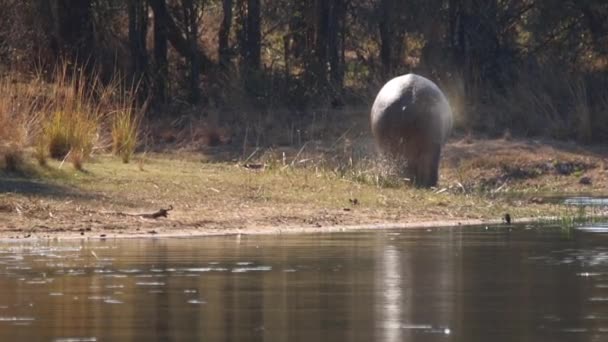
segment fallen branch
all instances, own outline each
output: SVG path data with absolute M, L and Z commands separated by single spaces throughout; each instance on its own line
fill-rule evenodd
M 169 211 L 173 210 L 173 206 L 171 205 L 167 208 L 161 208 L 157 211 L 152 213 L 136 213 L 138 214 L 119 212 L 99 212 L 102 214 L 111 214 L 121 216 L 128 216 L 145 218 L 150 219 L 158 219 L 159 217 L 163 217 L 167 218 L 169 213 Z
M 150 214 L 142 214 L 138 215 L 141 216 L 143 218 L 147 218 L 156 219 L 160 217 L 163 217 L 167 218 L 168 216 L 168 212 L 172 210 L 173 210 L 173 206 L 171 205 L 166 209 L 162 208 L 155 212 Z

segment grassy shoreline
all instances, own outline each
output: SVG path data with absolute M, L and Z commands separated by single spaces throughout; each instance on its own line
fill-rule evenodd
M 340 162 L 329 162 L 330 158 L 318 149 L 291 149 L 263 151 L 246 161 L 221 148 L 207 149 L 193 152 L 175 151 L 159 154 L 135 155 L 134 163 L 126 164 L 111 155 L 97 155 L 80 171 L 53 159 L 45 166 L 39 166 L 27 157 L 22 172 L 0 172 L 0 238 L 59 237 L 183 236 L 246 233 L 271 233 L 350 230 L 368 227 L 411 227 L 432 224 L 498 223 L 506 212 L 517 222 L 552 217 L 564 220 L 575 218 L 608 215 L 606 208 L 588 208 L 582 215 L 579 209 L 549 200 L 551 196 L 608 194 L 607 151 L 577 145 L 527 140 L 454 139 L 447 146 L 442 160 L 440 185 L 434 189 L 416 189 L 403 180 L 397 179 L 378 170 L 374 162 L 366 159 L 351 161 L 346 167 Z M 168 218 L 149 219 L 136 214 L 147 214 L 173 206 Z M 591 184 L 580 181 L 587 176 Z

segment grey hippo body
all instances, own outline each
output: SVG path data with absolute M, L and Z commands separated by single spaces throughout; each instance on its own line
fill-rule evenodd
M 408 74 L 393 79 L 386 83 L 377 95 L 371 110 L 371 129 L 377 145 L 383 154 L 400 165 L 407 165 L 405 172 L 417 186 L 428 187 L 436 185 L 438 180 L 438 172 L 441 149 L 451 132 L 453 119 L 452 112 L 447 99 L 437 85 L 420 75 Z

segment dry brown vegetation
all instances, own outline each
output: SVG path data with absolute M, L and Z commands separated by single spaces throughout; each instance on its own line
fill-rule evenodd
M 19 160 L 24 150 L 35 146 L 37 160 L 42 165 L 46 164 L 47 156 L 61 161 L 70 160 L 76 169 L 82 169 L 84 163 L 91 155 L 94 149 L 104 146 L 110 134 L 114 151 L 127 162 L 135 148 L 141 114 L 137 108 L 132 89 L 125 88 L 119 78 L 103 84 L 98 77 L 88 75 L 84 70 L 70 68 L 69 63 L 62 63 L 53 73 L 50 82 L 44 82 L 41 74 L 33 79 L 14 74 L 0 78 L 0 155 L 4 156 L 6 169 L 15 169 L 14 162 Z

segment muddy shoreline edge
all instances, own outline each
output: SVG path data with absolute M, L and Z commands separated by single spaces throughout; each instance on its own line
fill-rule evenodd
M 449 220 L 414 222 L 403 222 L 347 225 L 340 225 L 321 227 L 291 226 L 279 227 L 260 226 L 251 228 L 217 229 L 177 229 L 173 232 L 165 231 L 156 233 L 144 232 L 100 233 L 102 234 L 92 233 L 82 235 L 76 232 L 57 232 L 33 234 L 25 236 L 5 231 L 0 234 L 0 242 L 9 243 L 52 241 L 66 240 L 71 241 L 77 240 L 98 241 L 112 240 L 135 239 L 196 238 L 243 235 L 256 236 L 276 236 L 284 234 L 314 234 L 347 233 L 378 230 L 395 231 L 428 229 L 432 228 L 441 229 L 446 229 L 466 227 L 491 226 L 517 227 L 523 224 L 535 224 L 556 222 L 559 217 L 534 217 L 518 218 L 516 222 L 507 225 L 504 220 L 494 219 L 479 219 Z M 586 217 L 588 220 L 595 219 L 601 217 Z

